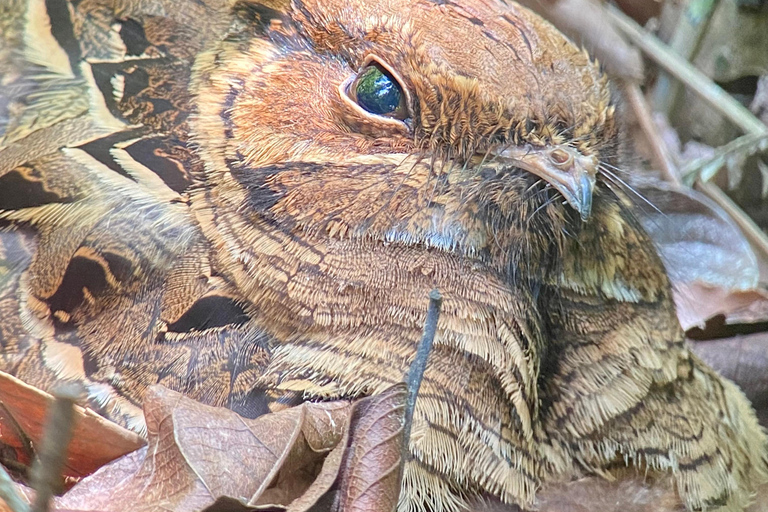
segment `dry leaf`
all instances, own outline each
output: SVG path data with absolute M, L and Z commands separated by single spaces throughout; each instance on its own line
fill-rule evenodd
M 295 512 L 304 512 L 317 502 L 333 485 L 338 475 L 349 434 L 349 416 L 352 410 L 349 402 L 327 402 L 319 404 L 308 403 L 297 407 L 306 409 L 301 428 L 302 442 L 295 443 L 280 467 L 278 473 L 267 489 L 248 504 L 262 507 L 271 506 Z
M 24 466 L 30 466 L 33 456 L 30 444 L 25 438 L 23 431 L 13 418 L 0 403 L 0 444 L 3 448 L 3 458 L 2 462 L 7 464 L 9 459 Z
M 253 419 L 244 419 L 228 409 L 209 407 L 158 385 L 149 390 L 144 407 L 149 444 L 101 468 L 54 502 L 54 510 L 60 512 L 101 512 L 124 511 L 128 502 L 132 511 L 182 512 L 186 511 L 229 512 L 255 510 L 306 512 L 322 500 L 330 508 L 334 495 L 329 492 L 339 480 L 336 507 L 340 511 L 391 511 L 396 508 L 400 487 L 404 415 L 407 390 L 402 383 L 377 396 L 363 399 L 352 405 L 347 402 L 308 403 Z M 32 493 L 22 485 L 19 491 L 28 498 Z
M 402 469 L 403 438 L 406 404 L 408 392 L 406 384 L 397 384 L 381 394 L 356 402 L 352 423 L 351 441 L 341 473 L 340 485 L 334 510 L 341 512 L 390 512 L 395 510 L 398 502 Z
M 751 311 L 752 318 L 759 322 L 759 311 L 768 311 L 768 296 L 760 288 L 758 282 L 760 274 L 757 259 L 749 243 L 727 214 L 703 195 L 690 189 L 674 189 L 667 184 L 646 182 L 636 188 L 655 208 L 639 204 L 637 210 L 638 218 L 658 248 L 673 286 L 678 316 L 683 328 L 703 327 L 708 319 L 721 315 L 732 321 L 748 319 L 747 312 Z M 764 308 L 759 307 L 760 303 L 766 304 Z
M 757 259 L 748 242 L 739 229 L 726 213 L 704 195 L 686 188 L 675 189 L 665 183 L 658 183 L 654 187 L 644 186 L 639 192 L 659 210 L 646 207 L 641 209 L 640 221 L 659 249 L 671 279 L 675 282 L 696 282 L 741 291 L 752 290 L 758 283 L 759 273 Z
M 269 492 L 290 501 L 312 488 L 313 477 L 297 487 L 281 487 L 300 494 L 293 496 L 273 492 L 273 488 L 280 487 L 280 471 L 288 464 L 295 470 L 303 455 L 329 453 L 341 442 L 347 429 L 350 406 L 345 402 L 306 404 L 254 419 L 244 419 L 228 409 L 206 406 L 160 386 L 155 386 L 148 392 L 144 409 L 148 432 L 148 446 L 106 466 L 82 481 L 55 503 L 55 510 L 117 512 L 126 511 L 126 503 L 130 503 L 132 511 L 197 511 L 214 504 L 219 497 L 233 498 L 245 505 L 252 505 Z M 311 464 L 317 461 L 311 457 L 307 457 Z
M 330 451 L 325 459 L 318 475 L 302 495 L 291 502 L 287 508 L 287 512 L 305 512 L 322 498 L 326 495 L 336 481 L 346 452 L 349 439 L 350 428 L 345 428 L 343 437 L 340 442 Z
M 741 291 L 695 283 L 681 285 L 675 284 L 674 295 L 679 318 L 689 337 L 697 339 L 707 339 L 713 337 L 734 334 L 724 327 L 728 325 L 761 323 L 768 320 L 768 293 L 759 287 L 754 290 Z
M 144 440 L 136 434 L 105 419 L 92 411 L 78 406 L 76 410 L 76 422 L 72 441 L 68 449 L 65 476 L 81 477 L 89 474 L 105 464 L 121 456 L 136 450 L 145 444 Z M 0 371 L 0 400 L 7 414 L 19 428 L 35 444 L 41 439 L 48 407 L 54 399 L 51 395 L 26 384 L 10 375 Z M 5 437 L 14 435 L 13 430 L 6 431 L 4 427 L 0 432 L 0 441 L 13 445 L 19 444 L 18 437 Z

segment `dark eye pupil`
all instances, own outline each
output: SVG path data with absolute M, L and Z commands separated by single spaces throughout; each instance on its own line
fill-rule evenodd
M 381 115 L 389 114 L 395 111 L 399 105 L 401 100 L 401 91 L 397 82 L 386 74 L 376 66 L 369 66 L 363 73 L 357 81 L 356 90 L 357 103 L 364 109 L 374 114 Z

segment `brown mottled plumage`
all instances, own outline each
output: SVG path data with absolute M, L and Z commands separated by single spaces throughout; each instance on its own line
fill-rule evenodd
M 372 395 L 402 379 L 414 354 L 432 287 L 445 296 L 437 337 L 417 403 L 399 510 L 455 511 L 480 495 L 530 508 L 541 485 L 633 464 L 642 472 L 673 472 L 681 501 L 689 510 L 741 510 L 765 475 L 766 441 L 743 394 L 689 353 L 676 319 L 663 266 L 622 193 L 600 177 L 599 164 L 618 164 L 619 132 L 608 82 L 594 63 L 545 22 L 519 6 L 483 0 L 454 2 L 305 0 L 279 1 L 10 0 L 0 12 L 2 94 L 0 105 L 0 336 L 2 369 L 44 389 L 62 378 L 85 382 L 91 406 L 113 419 L 141 431 L 140 403 L 147 387 L 158 382 L 210 404 L 224 405 L 251 416 L 306 400 Z M 376 115 L 359 101 L 356 76 L 374 65 L 401 94 L 398 115 Z

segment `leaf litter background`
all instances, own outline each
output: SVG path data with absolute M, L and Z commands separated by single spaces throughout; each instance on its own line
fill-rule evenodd
M 642 53 L 628 42 L 617 9 L 595 0 L 524 0 L 530 6 L 596 55 L 623 91 L 632 142 L 639 156 L 619 183 L 634 197 L 640 220 L 657 245 L 673 283 L 679 318 L 696 352 L 720 372 L 738 383 L 752 401 L 763 425 L 768 426 L 768 230 L 768 126 L 768 83 L 768 2 L 758 0 L 618 1 L 622 11 L 671 46 Z M 343 401 L 303 405 L 249 420 L 225 409 L 208 407 L 159 386 L 152 389 L 143 405 L 149 433 L 146 440 L 76 405 L 74 433 L 66 453 L 59 497 L 51 504 L 56 511 L 183 511 L 232 512 L 251 510 L 288 511 L 391 511 L 397 506 L 407 393 L 404 383 L 381 395 L 352 403 Z M 551 512 L 623 511 L 628 512 L 675 510 L 674 491 L 668 479 L 653 483 L 631 474 L 617 483 L 594 477 L 541 489 L 539 510 Z M 45 429 L 45 414 L 54 397 L 0 373 L 0 458 L 13 476 L 24 483 Z M 723 88 L 753 113 L 728 114 L 690 92 L 698 88 Z M 691 61 L 707 75 L 682 84 L 655 65 L 671 54 L 678 64 Z M 475 512 L 510 512 L 517 509 L 488 501 L 475 504 Z M 23 483 L 11 483 L 23 501 L 34 502 L 34 492 Z M 750 512 L 768 511 L 768 490 L 763 489 Z M 12 510 L 0 500 L 0 511 Z

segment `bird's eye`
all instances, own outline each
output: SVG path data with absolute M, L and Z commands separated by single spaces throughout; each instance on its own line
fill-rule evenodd
M 377 64 L 371 64 L 364 69 L 350 85 L 349 94 L 358 105 L 366 111 L 376 115 L 389 117 L 401 120 L 406 119 L 408 115 L 404 94 L 400 84 L 391 74 Z

